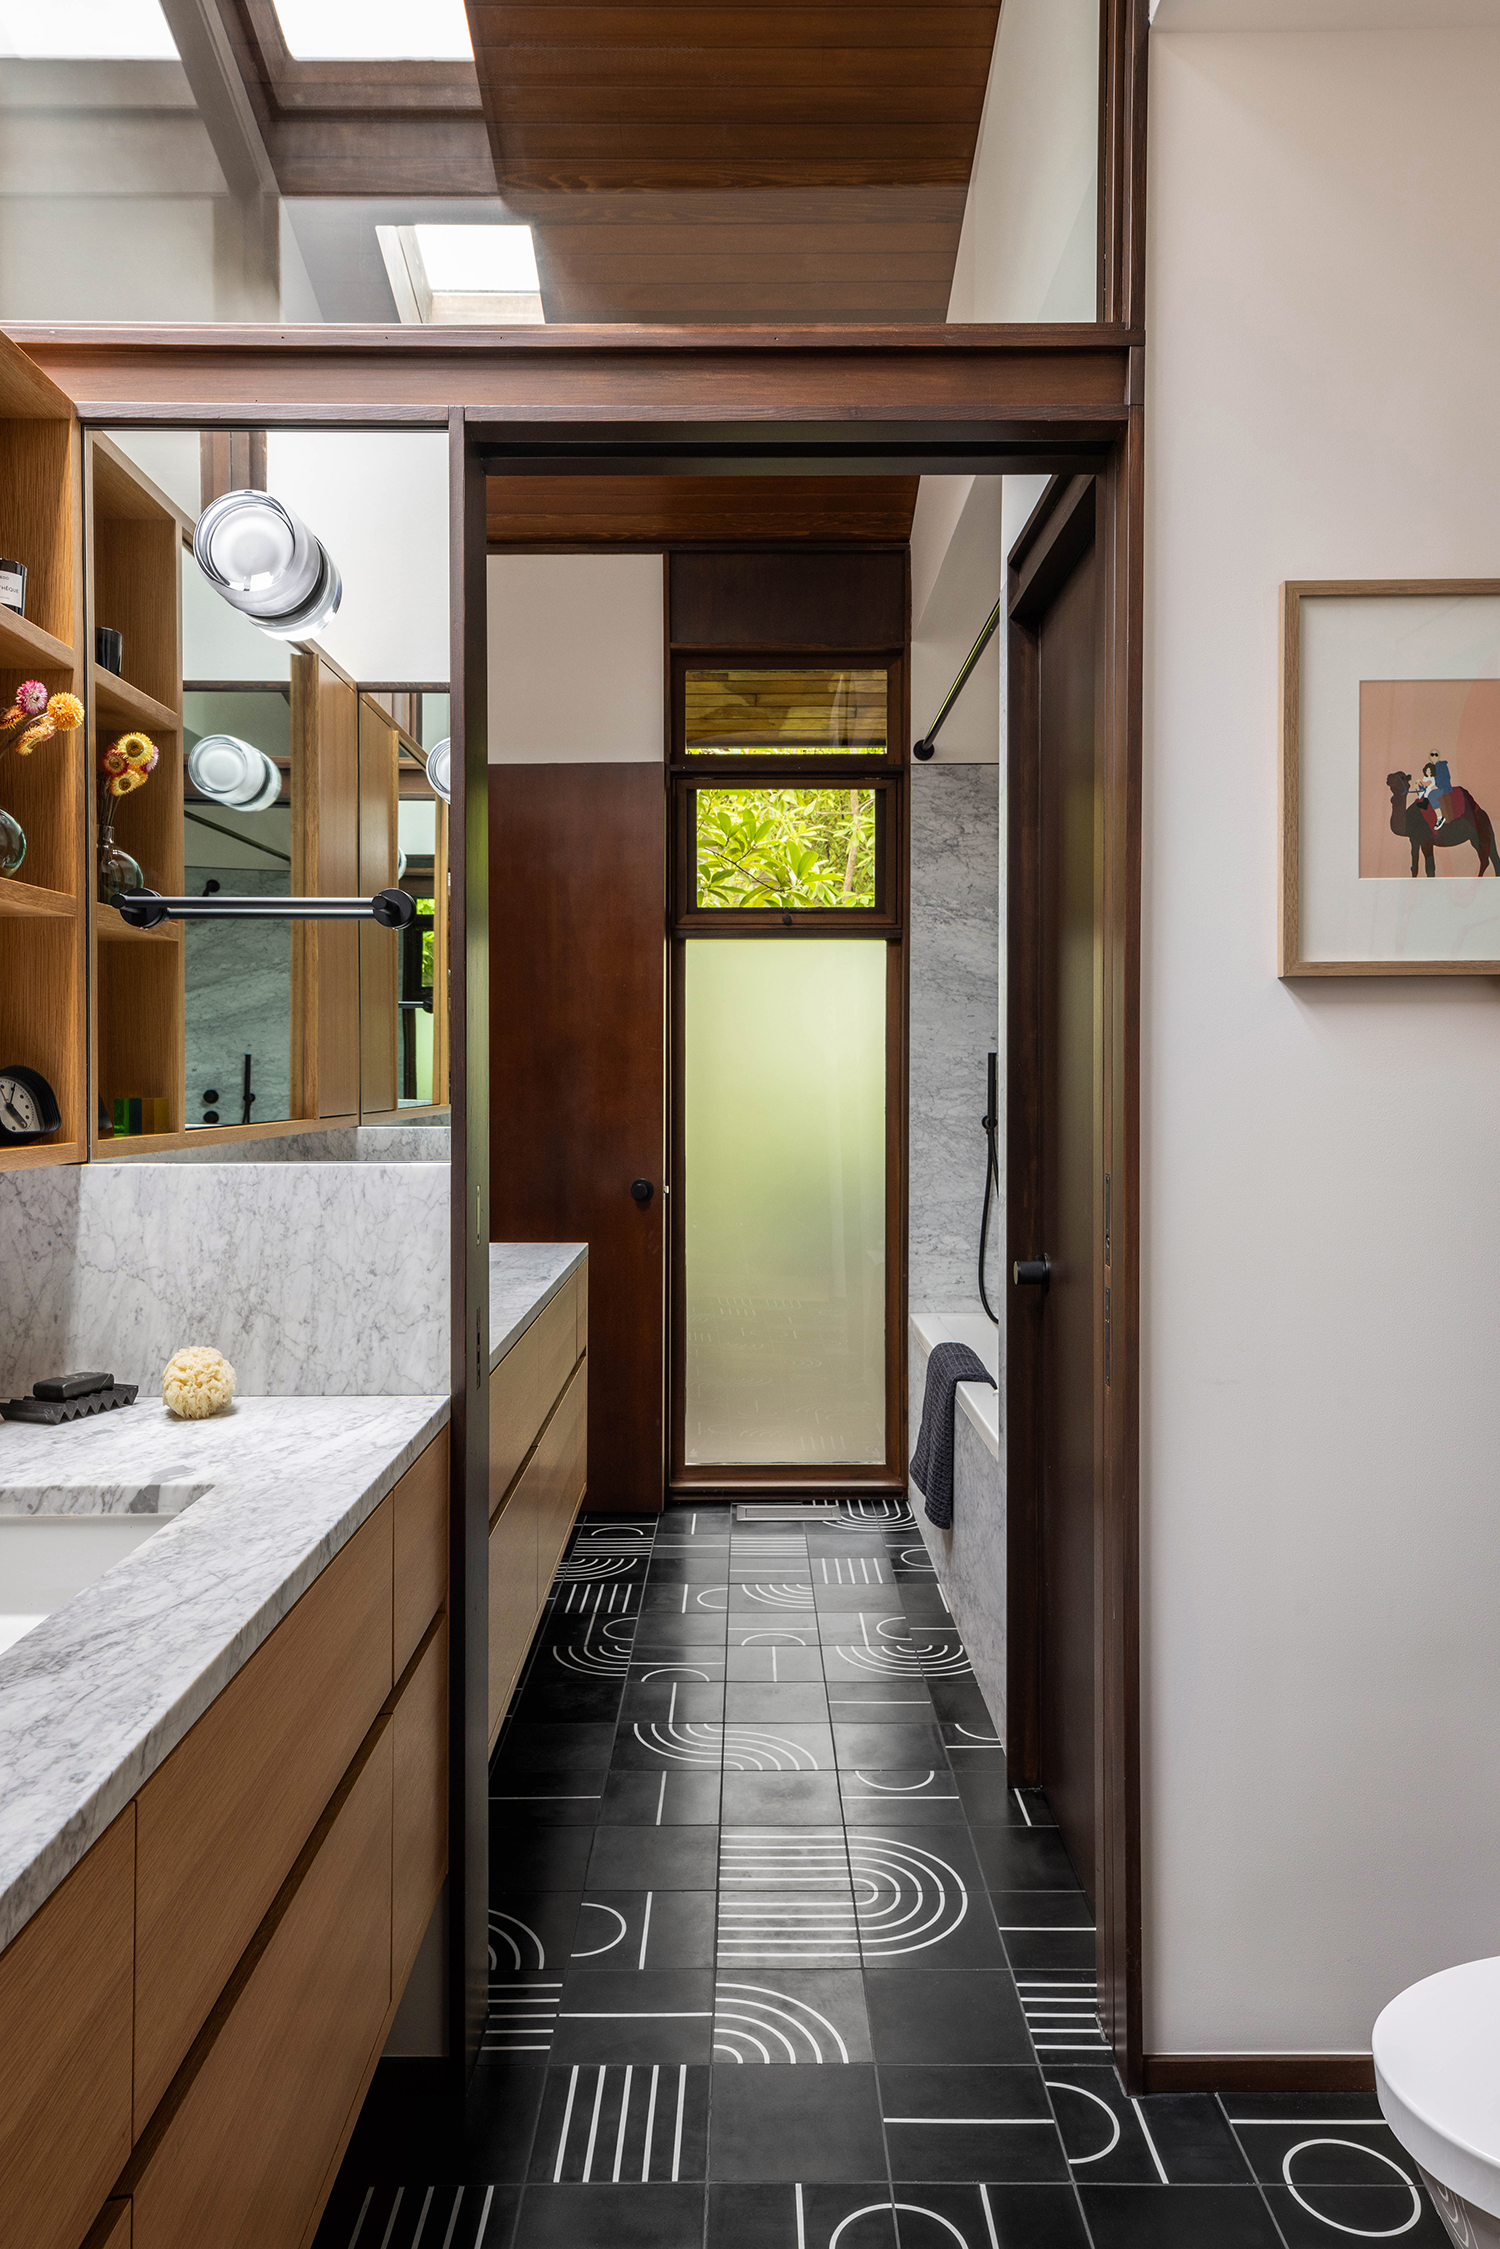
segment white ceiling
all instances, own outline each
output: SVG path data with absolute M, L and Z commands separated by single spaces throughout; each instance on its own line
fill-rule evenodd
M 1151 0 L 1152 30 L 1275 31 L 1429 29 L 1500 26 L 1500 0 Z

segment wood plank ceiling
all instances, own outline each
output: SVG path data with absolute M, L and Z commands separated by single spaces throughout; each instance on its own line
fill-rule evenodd
M 998 16 L 998 4 L 896 6 L 849 0 L 813 5 L 643 5 L 627 0 L 584 6 L 467 0 L 479 87 L 502 197 L 535 225 L 546 315 L 555 321 L 920 321 L 944 319 Z
M 548 322 L 939 322 L 945 315 L 998 17 L 999 0 L 926 0 L 918 6 L 823 0 L 814 5 L 640 5 L 637 0 L 595 0 L 593 5 L 466 0 L 476 64 L 299 63 L 288 56 L 271 0 L 217 0 L 282 193 L 297 197 L 486 197 L 486 211 L 532 224 Z

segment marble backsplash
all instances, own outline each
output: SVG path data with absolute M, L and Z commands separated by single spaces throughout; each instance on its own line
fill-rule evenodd
M 909 1302 L 911 1311 L 979 1311 L 976 1258 L 987 1160 L 981 1120 L 985 1110 L 987 1052 L 996 1045 L 999 1015 L 999 777 L 996 765 L 933 765 L 912 772 L 910 893 Z M 1004 1226 L 992 1224 L 989 1265 L 994 1303 L 1003 1261 Z
M 451 1130 L 448 1111 L 442 1110 L 436 1123 L 329 1127 L 239 1143 L 205 1141 L 200 1145 L 153 1155 L 144 1147 L 136 1154 L 128 1140 L 105 1144 L 100 1160 L 111 1162 L 187 1164 L 346 1163 L 448 1163 L 451 1155 Z
M 445 1394 L 449 1387 L 449 1167 L 443 1162 L 99 1163 L 0 1175 L 0 1268 L 7 1280 L 0 1312 L 0 1396 L 22 1395 L 43 1375 L 99 1368 L 152 1392 L 171 1353 L 188 1344 L 211 1344 L 231 1360 L 241 1395 L 352 1396 Z

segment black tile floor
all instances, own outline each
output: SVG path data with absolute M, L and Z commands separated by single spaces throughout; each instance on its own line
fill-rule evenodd
M 430 2065 L 383 2063 L 329 2203 L 316 2249 L 984 2249 L 1301 2249 L 1364 2238 L 1439 2247 L 1447 2237 L 1371 2096 L 1125 2096 L 1098 2025 L 1089 1909 L 1042 1796 L 1009 1788 L 1001 1749 L 917 1529 L 903 1508 L 867 1502 L 833 1509 L 703 1506 L 649 1520 L 583 1518 L 563 1564 L 491 1769 L 491 2009 L 481 2062 L 464 2116 L 433 2092 Z

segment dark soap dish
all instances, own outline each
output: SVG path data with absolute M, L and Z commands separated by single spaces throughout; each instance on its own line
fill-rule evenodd
M 57 1425 L 133 1404 L 138 1394 L 138 1384 L 116 1384 L 112 1375 L 95 1373 L 44 1379 L 33 1385 L 33 1396 L 0 1403 L 0 1419 L 34 1424 Z

